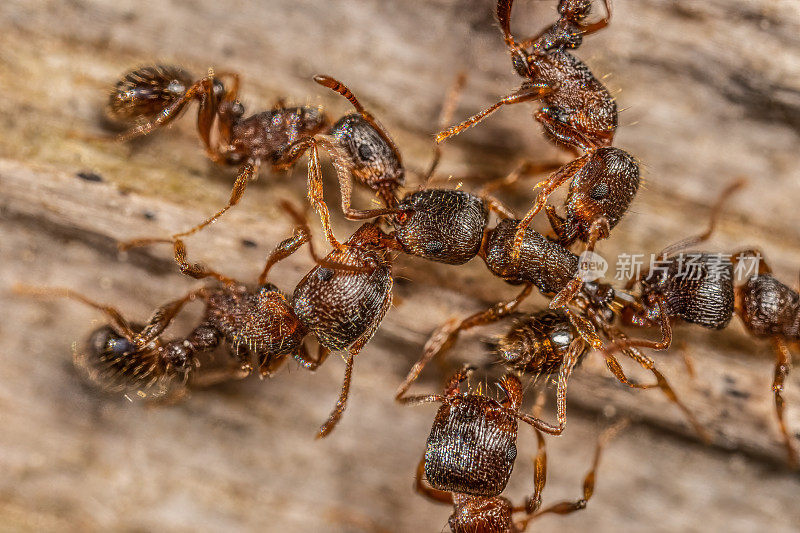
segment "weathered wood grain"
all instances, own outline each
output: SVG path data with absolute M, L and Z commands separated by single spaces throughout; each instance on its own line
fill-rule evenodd
M 225 202 L 234 172 L 211 166 L 200 150 L 189 118 L 150 139 L 124 147 L 87 138 L 104 133 L 99 118 L 107 84 L 128 67 L 158 58 L 191 66 L 197 73 L 209 66 L 242 71 L 247 108 L 267 107 L 276 96 L 324 104 L 338 114 L 348 108 L 309 80 L 321 71 L 343 79 L 393 132 L 412 171 L 426 167 L 440 99 L 457 71 L 466 70 L 470 77 L 456 116 L 467 116 L 518 84 L 493 24 L 490 1 L 239 2 L 225 7 L 213 2 L 11 2 L 0 5 L 0 237 L 3 304 L 0 313 L 0 464 L 0 522 L 12 529 L 113 529 L 439 530 L 449 513 L 415 496 L 408 487 L 433 414 L 431 409 L 401 409 L 391 402 L 392 391 L 434 326 L 449 317 L 467 314 L 510 292 L 477 262 L 457 268 L 401 258 L 398 263 L 400 301 L 357 362 L 353 400 L 341 428 L 327 441 L 315 444 L 310 437 L 334 401 L 343 366 L 334 359 L 314 375 L 292 370 L 264 384 L 255 379 L 199 393 L 180 405 L 154 409 L 100 397 L 83 387 L 68 368 L 70 344 L 87 333 L 96 314 L 73 304 L 30 301 L 8 294 L 16 282 L 68 286 L 114 304 L 137 319 L 193 284 L 175 274 L 166 248 L 118 256 L 114 239 L 164 234 L 194 223 Z M 794 2 L 678 2 L 618 0 L 610 29 L 588 39 L 580 53 L 617 93 L 623 112 L 617 144 L 637 155 L 645 165 L 647 181 L 632 211 L 600 250 L 605 255 L 651 252 L 703 226 L 715 195 L 734 177 L 747 176 L 750 188 L 731 202 L 711 246 L 720 250 L 760 245 L 783 280 L 793 282 L 800 260 L 800 238 L 794 206 L 800 194 L 797 147 L 800 118 L 800 12 Z M 700 447 L 679 413 L 654 392 L 630 392 L 616 385 L 597 357 L 581 367 L 570 388 L 570 430 L 553 444 L 550 495 L 572 496 L 587 465 L 598 412 L 616 410 L 641 422 L 610 447 L 597 495 L 586 512 L 565 519 L 547 518 L 536 527 L 614 529 L 751 531 L 757 525 L 790 531 L 800 520 L 793 503 L 799 480 L 781 470 L 782 455 L 769 390 L 773 360 L 768 345 L 747 338 L 739 324 L 715 334 L 684 327 L 677 334 L 697 366 L 697 379 L 689 381 L 676 352 L 657 357 L 683 397 L 714 432 L 716 449 Z M 286 176 L 262 175 L 238 208 L 214 227 L 188 242 L 190 253 L 243 280 L 255 277 L 269 248 L 289 232 L 289 222 L 276 210 L 277 198 L 303 198 L 302 167 Z M 564 157 L 545 143 L 526 106 L 503 111 L 447 145 L 443 169 L 455 175 L 502 176 L 520 159 Z M 553 2 L 518 2 L 513 26 L 521 34 L 531 33 L 553 17 Z M 467 336 L 457 347 L 457 358 L 484 362 L 482 339 L 497 331 L 489 329 Z M 310 266 L 304 253 L 276 270 L 276 282 L 289 289 Z M 800 380 L 795 373 L 786 385 L 791 428 L 800 429 Z M 530 488 L 530 468 L 522 453 L 510 491 L 519 498 Z M 507 200 L 523 210 L 531 196 L 522 188 Z M 441 376 L 432 367 L 419 387 L 435 389 Z M 96 172 L 103 183 L 77 179 L 80 171 Z M 345 235 L 355 227 L 337 218 L 336 230 Z M 528 434 L 519 449 L 535 450 Z

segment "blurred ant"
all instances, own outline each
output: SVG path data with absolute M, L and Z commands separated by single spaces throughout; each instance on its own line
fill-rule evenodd
M 777 280 L 772 274 L 769 266 L 762 259 L 759 263 L 758 272 L 735 290 L 735 310 L 748 332 L 754 337 L 771 339 L 775 348 L 776 358 L 772 388 L 774 394 L 776 412 L 789 463 L 792 468 L 798 468 L 798 453 L 784 419 L 785 402 L 783 396 L 784 383 L 791 367 L 792 357 L 788 344 L 800 341 L 800 293 Z M 739 259 L 752 254 L 760 258 L 760 252 L 746 251 L 738 254 Z
M 256 287 L 250 287 L 207 268 L 193 265 L 193 272 L 196 279 L 210 277 L 222 282 L 222 287 L 205 287 L 193 290 L 182 297 L 159 307 L 145 325 L 129 323 L 115 307 L 97 303 L 76 292 L 66 289 L 43 289 L 19 287 L 20 293 L 71 298 L 103 312 L 111 322 L 90 333 L 84 348 L 74 352 L 74 363 L 96 386 L 112 392 L 137 392 L 139 396 L 162 397 L 175 391 L 175 385 L 180 385 L 181 392 L 192 377 L 192 384 L 212 382 L 248 376 L 256 366 L 262 376 L 271 376 L 290 355 L 303 366 L 313 370 L 323 361 L 310 359 L 303 341 L 309 331 L 296 314 L 284 294 L 273 285 L 261 279 Z M 205 308 L 202 320 L 185 337 L 167 341 L 162 338 L 164 332 L 186 305 L 195 300 L 203 301 Z M 223 345 L 234 362 L 233 366 L 215 374 L 201 373 L 198 380 L 199 357 L 214 350 Z M 300 225 L 294 240 L 307 240 L 309 236 L 307 225 Z M 280 246 L 271 254 L 268 265 L 282 259 Z M 177 246 L 185 259 L 185 250 L 180 242 Z
M 567 514 L 585 508 L 593 493 L 602 447 L 621 426 L 612 427 L 601 435 L 596 448 L 592 468 L 585 478 L 583 498 L 573 502 L 564 501 L 541 510 L 541 497 L 546 481 L 547 460 L 544 439 L 541 433 L 536 429 L 539 448 L 534 463 L 534 494 L 522 505 L 516 506 L 499 494 L 506 488 L 517 454 L 516 442 L 517 418 L 530 424 L 529 417 L 518 412 L 522 399 L 521 383 L 510 373 L 497 384 L 506 397 L 501 403 L 479 393 L 462 393 L 459 385 L 468 378 L 469 369 L 465 369 L 452 376 L 443 394 L 406 398 L 407 403 L 422 403 L 441 402 L 426 445 L 426 451 L 417 469 L 415 487 L 419 493 L 435 502 L 453 505 L 454 511 L 448 523 L 454 533 L 474 531 L 511 532 L 524 531 L 530 521 L 546 513 Z M 514 523 L 513 516 L 519 513 L 525 514 L 521 521 Z M 423 483 L 423 473 L 427 483 Z
M 344 382 L 336 406 L 317 434 L 317 438 L 327 436 L 339 421 L 345 408 L 351 381 L 354 358 L 373 335 L 392 302 L 391 260 L 387 254 L 395 242 L 373 224 L 365 224 L 324 258 L 318 258 L 311 247 L 310 252 L 317 264 L 298 284 L 290 299 L 266 280 L 272 267 L 295 252 L 304 244 L 311 246 L 308 224 L 301 213 L 284 204 L 297 223 L 294 235 L 280 243 L 270 254 L 254 290 L 205 266 L 188 263 L 184 243 L 178 239 L 175 243 L 175 253 L 184 273 L 197 279 L 214 278 L 224 285 L 220 288 L 204 288 L 193 290 L 182 298 L 159 308 L 144 328 L 132 327 L 115 308 L 97 304 L 69 290 L 27 289 L 26 292 L 74 298 L 102 311 L 111 319 L 111 325 L 103 327 L 92 335 L 89 348 L 75 360 L 86 364 L 91 379 L 102 386 L 116 390 L 118 381 L 125 389 L 148 388 L 155 383 L 184 382 L 197 365 L 196 356 L 222 344 L 226 344 L 237 361 L 236 374 L 244 376 L 252 372 L 254 358 L 262 375 L 271 375 L 290 354 L 306 369 L 314 370 L 325 361 L 332 350 L 348 350 Z M 184 339 L 164 342 L 159 338 L 185 304 L 196 299 L 202 300 L 207 307 L 203 322 Z M 303 341 L 310 334 L 320 342 L 316 359 L 310 358 Z
M 315 76 L 313 80 L 347 98 L 358 112 L 343 117 L 330 128 L 327 116 L 317 107 L 285 107 L 281 101 L 273 109 L 244 118 L 244 108 L 237 98 L 239 82 L 238 75 L 232 73 L 210 74 L 187 87 L 188 75 L 177 67 L 143 67 L 127 74 L 112 93 L 110 111 L 113 116 L 144 121 L 118 137 L 122 141 L 145 135 L 175 119 L 189 102 L 198 101 L 198 130 L 210 160 L 220 164 L 241 166 L 227 205 L 202 223 L 169 239 L 138 239 L 120 244 L 121 249 L 161 242 L 171 242 L 197 232 L 212 223 L 240 201 L 250 180 L 256 179 L 261 163 L 269 163 L 275 171 L 289 169 L 308 150 L 309 154 L 308 188 L 310 200 L 323 219 L 326 235 L 332 240 L 327 207 L 323 199 L 318 146 L 326 148 L 334 158 L 337 168 L 341 168 L 342 204 L 346 216 L 353 218 L 369 218 L 380 214 L 380 210 L 362 211 L 350 209 L 351 180 L 356 181 L 376 191 L 387 205 L 394 206 L 394 190 L 404 183 L 404 171 L 398 150 L 384 128 L 361 104 L 344 84 L 328 76 Z M 219 80 L 225 76 L 233 79 L 228 88 Z
M 586 153 L 611 144 L 617 125 L 617 107 L 614 99 L 604 85 L 599 82 L 584 63 L 568 52 L 566 48 L 575 48 L 580 44 L 582 36 L 599 30 L 606 26 L 610 18 L 610 10 L 607 0 L 605 4 L 608 14 L 602 21 L 592 24 L 583 24 L 590 11 L 591 2 L 586 0 L 560 0 L 559 5 L 560 20 L 536 37 L 517 43 L 510 32 L 510 18 L 513 0 L 498 0 L 496 14 L 516 72 L 525 80 L 520 88 L 485 110 L 437 135 L 438 143 L 476 124 L 502 106 L 541 99 L 543 107 L 535 116 L 551 140 Z

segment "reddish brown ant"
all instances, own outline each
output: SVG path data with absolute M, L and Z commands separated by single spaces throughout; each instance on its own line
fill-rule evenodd
M 120 245 L 123 249 L 160 242 L 172 242 L 201 230 L 216 220 L 240 201 L 250 180 L 256 179 L 261 163 L 269 163 L 275 171 L 288 169 L 308 150 L 309 154 L 308 188 L 310 201 L 322 217 L 326 235 L 334 244 L 327 207 L 323 198 L 318 148 L 321 144 L 331 153 L 340 172 L 343 211 L 350 218 L 369 218 L 381 214 L 381 210 L 358 211 L 350 208 L 351 180 L 355 181 L 376 191 L 388 206 L 394 206 L 394 190 L 404 183 L 404 171 L 398 150 L 384 128 L 361 104 L 344 84 L 328 76 L 314 76 L 316 82 L 346 97 L 356 109 L 357 113 L 346 115 L 330 128 L 327 116 L 317 107 L 285 107 L 281 102 L 273 109 L 244 118 L 244 108 L 237 99 L 239 79 L 237 74 L 210 74 L 185 89 L 185 75 L 175 67 L 144 67 L 126 75 L 112 96 L 112 108 L 117 116 L 135 117 L 145 121 L 119 137 L 124 140 L 147 134 L 177 117 L 186 104 L 194 100 L 199 101 L 198 130 L 210 159 L 220 164 L 241 166 L 227 205 L 202 223 L 169 239 L 137 239 Z M 230 87 L 223 86 L 219 79 L 224 76 L 234 79 Z M 179 78 L 173 71 L 182 73 Z
M 784 383 L 791 366 L 792 358 L 788 343 L 795 343 L 800 340 L 800 293 L 774 278 L 768 265 L 762 259 L 759 263 L 759 272 L 735 289 L 735 310 L 748 332 L 755 337 L 771 339 L 775 348 L 776 358 L 772 388 L 774 394 L 776 411 L 781 433 L 783 437 L 789 463 L 794 468 L 798 468 L 798 452 L 788 431 L 784 417 L 785 403 L 783 396 Z M 750 252 L 741 252 L 740 257 Z
M 441 402 L 426 445 L 426 451 L 417 469 L 415 487 L 419 493 L 436 502 L 453 505 L 454 511 L 448 523 L 454 533 L 479 531 L 496 532 L 520 532 L 525 530 L 530 521 L 546 513 L 567 514 L 585 508 L 594 491 L 596 473 L 599 463 L 602 447 L 621 426 L 612 427 L 601 435 L 596 448 L 592 468 L 585 478 L 582 498 L 573 502 L 564 501 L 541 510 L 541 497 L 546 481 L 547 460 L 544 439 L 540 431 L 536 430 L 539 448 L 534 464 L 534 494 L 522 505 L 516 506 L 499 494 L 505 489 L 517 455 L 516 441 L 517 419 L 530 423 L 526 415 L 520 415 L 518 410 L 522 400 L 521 385 L 517 378 L 510 374 L 505 376 L 498 385 L 506 397 L 501 403 L 479 393 L 461 393 L 460 384 L 467 378 L 469 370 L 465 369 L 453 376 L 446 387 L 443 395 L 422 396 L 404 399 L 410 403 Z M 514 522 L 513 515 L 524 513 L 522 521 Z M 423 483 L 423 474 L 428 483 Z
M 437 143 L 459 133 L 479 122 L 502 106 L 540 99 L 544 107 L 534 116 L 544 127 L 546 133 L 553 141 L 587 152 L 605 146 L 611 146 L 617 125 L 617 106 L 609 91 L 599 82 L 584 63 L 568 52 L 565 48 L 575 48 L 580 42 L 580 36 L 599 30 L 607 25 L 611 13 L 602 21 L 594 24 L 584 24 L 583 20 L 588 15 L 591 3 L 584 0 L 562 0 L 559 4 L 561 20 L 535 38 L 517 43 L 510 32 L 510 16 L 514 0 L 498 0 L 496 14 L 516 72 L 525 80 L 520 88 L 493 105 L 460 124 L 438 134 Z
M 392 261 L 388 251 L 397 249 L 396 240 L 386 234 L 376 224 L 364 223 L 346 242 L 338 243 L 326 257 L 317 259 L 312 249 L 317 266 L 305 275 L 295 288 L 287 305 L 302 326 L 302 337 L 312 333 L 319 342 L 319 354 L 313 362 L 314 369 L 324 362 L 331 351 L 347 351 L 345 376 L 336 406 L 317 434 L 318 438 L 327 436 L 339 421 L 345 409 L 350 387 L 355 357 L 374 334 L 392 302 Z M 270 256 L 258 280 L 258 284 L 264 284 L 273 265 L 294 253 L 304 244 L 311 244 L 307 224 L 303 216 L 289 207 L 291 216 L 300 222 L 294 236 L 281 242 Z M 182 240 L 176 242 L 176 258 L 185 274 L 198 278 L 216 276 L 204 267 L 187 263 Z

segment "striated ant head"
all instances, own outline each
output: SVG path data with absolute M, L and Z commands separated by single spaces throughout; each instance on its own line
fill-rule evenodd
M 343 164 L 354 176 L 361 183 L 371 188 L 376 189 L 387 187 L 394 189 L 404 185 L 405 172 L 398 154 L 395 149 L 378 130 L 360 114 L 349 114 L 339 120 L 332 128 L 330 133 L 335 138 L 343 156 Z
M 521 385 L 515 377 L 508 375 L 498 384 L 507 397 L 502 403 L 479 393 L 460 393 L 457 383 L 448 387 L 442 405 L 437 413 L 426 446 L 424 465 L 426 479 L 435 489 L 479 496 L 495 496 L 502 492 L 508 482 L 516 457 L 517 420 L 509 409 L 517 410 L 521 401 Z M 467 373 L 463 371 L 450 381 L 464 380 Z
M 488 222 L 488 210 L 484 202 L 478 197 L 462 191 L 452 190 L 426 189 L 406 196 L 396 207 L 401 212 L 392 219 L 395 229 L 394 234 L 404 251 L 409 254 L 448 264 L 463 264 L 475 257 L 480 249 L 484 230 Z
M 342 153 L 336 165 L 343 165 L 361 183 L 375 190 L 394 190 L 404 184 L 405 173 L 399 151 L 386 130 L 343 83 L 327 75 L 316 75 L 314 81 L 347 98 L 358 113 L 343 116 L 332 128 L 330 133 L 336 140 Z

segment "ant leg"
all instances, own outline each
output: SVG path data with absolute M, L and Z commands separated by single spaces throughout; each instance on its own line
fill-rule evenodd
M 238 203 L 245 192 L 248 182 L 256 177 L 258 173 L 259 163 L 247 163 L 240 168 L 239 174 L 234 184 L 228 204 L 212 216 L 200 224 L 186 231 L 174 234 L 169 239 L 159 238 L 145 238 L 135 239 L 118 243 L 118 248 L 123 251 L 133 248 L 159 243 L 175 242 L 181 238 L 191 235 L 201 230 L 214 222 L 232 207 Z
M 423 354 L 410 370 L 404 381 L 398 388 L 395 395 L 396 401 L 402 401 L 405 394 L 427 364 L 439 354 L 446 352 L 456 341 L 460 332 L 479 326 L 488 324 L 498 321 L 507 316 L 517 308 L 532 291 L 533 284 L 526 284 L 522 291 L 513 299 L 507 302 L 500 302 L 488 309 L 474 314 L 460 321 L 456 319 L 451 319 L 435 331 L 426 343 Z
M 644 390 L 654 388 L 658 386 L 657 384 L 640 384 L 629 379 L 625 374 L 618 360 L 607 350 L 601 350 L 606 360 L 606 365 L 609 370 L 620 383 L 631 388 Z
M 545 172 L 552 172 L 557 170 L 565 164 L 561 162 L 550 162 L 538 163 L 530 161 L 523 161 L 505 177 L 489 181 L 476 192 L 480 196 L 486 193 L 491 193 L 498 189 L 511 187 L 522 179 L 530 177 Z
M 481 194 L 480 196 L 489 210 L 495 213 L 500 219 L 514 219 L 515 215 L 513 211 L 496 198 L 487 194 Z
M 550 204 L 545 204 L 544 208 L 549 222 L 555 234 L 558 241 L 561 242 L 563 241 L 563 225 L 566 219 L 558 215 L 555 207 Z
M 323 184 L 318 151 L 317 142 L 311 140 L 308 144 L 309 152 L 308 159 L 307 196 L 309 201 L 320 218 L 326 238 L 330 244 L 334 249 L 338 249 L 342 248 L 342 244 L 336 239 L 331 227 L 329 210 L 323 196 Z
M 188 263 L 186 246 L 182 240 L 178 239 L 174 241 L 174 259 L 179 266 L 179 270 L 184 274 L 195 279 L 202 279 L 210 277 L 219 281 L 226 285 L 236 285 L 237 281 L 205 266 L 198 263 Z
M 196 370 L 194 371 L 188 385 L 193 388 L 205 388 L 233 380 L 243 379 L 251 374 L 248 370 L 242 369 L 241 365 L 235 365 L 227 368 L 210 370 Z
M 552 299 L 549 305 L 550 309 L 557 309 L 566 306 L 578 293 L 583 288 L 584 281 L 580 274 L 568 282 L 566 286 Z M 610 232 L 610 227 L 607 219 L 604 215 L 593 221 L 590 227 L 589 234 L 584 251 L 581 255 L 593 253 L 597 242 L 601 238 L 608 236 Z M 548 210 L 548 217 L 551 215 Z
M 134 337 L 133 341 L 140 348 L 151 342 L 160 336 L 186 304 L 194 300 L 199 296 L 203 296 L 207 294 L 207 288 L 200 288 L 189 292 L 184 296 L 161 306 L 156 309 L 146 324 L 138 334 Z
M 303 245 L 310 242 L 310 236 L 307 227 L 299 226 L 295 228 L 293 236 L 284 240 L 275 247 L 268 257 L 264 267 L 257 281 L 258 285 L 264 285 L 267 280 L 269 272 L 274 265 L 280 261 L 285 259 L 297 251 Z M 316 254 L 312 252 L 312 257 L 317 261 Z
M 463 71 L 458 73 L 442 104 L 437 124 L 440 131 L 446 127 L 452 120 L 459 101 L 460 95 L 466 82 L 466 75 Z M 441 147 L 439 143 L 434 143 L 432 159 L 427 171 L 421 180 L 423 184 L 422 188 L 425 189 L 429 187 L 430 181 L 441 159 Z
M 680 400 L 675 392 L 661 372 L 657 369 L 653 360 L 634 347 L 630 347 L 622 352 L 623 353 L 640 364 L 644 368 L 652 372 L 657 381 L 657 385 L 670 402 L 674 403 L 685 415 L 697 433 L 704 442 L 709 443 L 712 441 L 711 436 L 705 428 L 695 417 L 685 404 Z M 625 338 L 620 341 L 625 343 Z
M 739 179 L 730 184 L 723 190 L 712 208 L 707 229 L 702 233 L 679 241 L 669 245 L 662 250 L 657 256 L 664 258 L 678 251 L 686 249 L 708 240 L 713 234 L 721 212 L 725 204 L 735 192 L 743 188 L 747 182 L 743 179 Z
M 160 112 L 156 119 L 138 125 L 125 132 L 122 133 L 117 136 L 117 142 L 126 142 L 136 138 L 148 135 L 154 130 L 167 125 L 173 120 L 178 117 L 185 106 L 195 98 L 206 98 L 213 97 L 213 82 L 211 77 L 205 77 L 195 83 L 186 91 L 182 97 Z
M 519 257 L 520 250 L 524 241 L 525 231 L 533 219 L 545 205 L 549 195 L 562 185 L 571 179 L 577 172 L 581 170 L 588 160 L 588 156 L 583 156 L 564 165 L 550 176 L 547 180 L 541 182 L 535 187 L 541 187 L 533 206 L 526 214 L 517 226 L 512 255 Z
M 129 323 L 116 308 L 98 303 L 73 290 L 61 288 L 40 287 L 36 287 L 20 284 L 15 284 L 12 291 L 17 294 L 45 298 L 65 298 L 75 300 L 100 311 L 105 314 L 118 329 L 120 333 L 128 339 L 132 341 L 136 335 L 133 331 Z
M 584 478 L 583 487 L 583 497 L 575 501 L 565 501 L 554 504 L 542 510 L 538 510 L 541 503 L 541 494 L 546 481 L 546 454 L 539 466 L 540 453 L 544 450 L 544 440 L 541 434 L 536 433 L 539 440 L 539 447 L 534 468 L 534 494 L 524 507 L 515 507 L 512 511 L 517 512 L 525 511 L 528 515 L 517 525 L 518 531 L 524 531 L 530 521 L 544 514 L 551 513 L 563 515 L 584 509 L 593 495 L 596 482 L 596 477 L 603 449 L 614 436 L 628 424 L 628 420 L 622 420 L 601 433 L 597 441 L 591 468 Z
M 788 461 L 792 469 L 798 467 L 798 453 L 792 441 L 792 437 L 788 431 L 784 417 L 785 403 L 783 396 L 784 382 L 791 366 L 791 354 L 785 342 L 781 339 L 776 337 L 774 343 L 777 355 L 772 386 L 775 398 L 775 408 L 781 432 L 786 449 Z
M 515 416 L 520 420 L 531 425 L 536 429 L 552 435 L 559 435 L 563 433 L 566 425 L 566 410 L 567 406 L 566 401 L 567 388 L 570 376 L 581 355 L 584 351 L 586 347 L 583 339 L 579 338 L 572 341 L 559 370 L 559 375 L 558 379 L 556 405 L 558 425 L 553 425 L 527 414 L 517 413 Z
M 234 183 L 230 197 L 227 205 L 205 221 L 189 230 L 173 235 L 172 239 L 189 236 L 201 230 L 207 226 L 213 223 L 226 212 L 240 201 L 250 180 L 254 180 L 258 176 L 259 162 L 247 163 L 240 168 L 239 173 Z
M 497 103 L 480 112 L 461 123 L 437 134 L 436 139 L 437 145 L 450 137 L 456 135 L 478 123 L 504 105 L 510 105 L 540 99 L 547 96 L 553 92 L 553 87 L 544 82 L 524 82 L 521 88 L 514 92 L 504 97 Z
M 416 471 L 414 488 L 419 493 L 434 502 L 453 505 L 453 498 L 452 493 L 435 489 L 423 482 L 424 468 L 424 463 L 425 459 L 423 455 L 419 463 Z
M 603 29 L 609 25 L 611 18 L 612 12 L 609 0 L 603 0 L 606 12 L 606 16 L 602 19 L 594 23 L 590 24 L 580 25 L 579 27 L 582 35 L 589 35 Z
M 259 366 L 259 373 L 262 378 L 271 378 L 278 369 L 286 362 L 287 358 L 286 353 L 281 355 L 271 355 L 263 360 Z M 303 343 L 299 350 L 305 351 L 305 346 Z
M 604 349 L 604 345 L 592 323 L 584 317 L 577 314 L 572 310 L 567 307 L 564 309 L 572 325 L 576 330 L 582 339 L 594 349 L 599 350 Z
M 444 396 L 436 394 L 426 395 L 407 396 L 402 398 L 396 398 L 398 402 L 406 405 L 411 404 L 415 405 L 425 403 L 443 402 L 448 398 L 452 397 L 459 394 L 460 384 L 467 379 L 475 368 L 467 365 L 450 377 L 445 387 L 445 392 Z
M 294 354 L 294 358 L 305 368 L 311 371 L 315 371 L 318 367 L 324 363 L 331 352 L 331 350 L 321 345 L 319 345 L 316 359 L 311 359 L 304 343 L 298 352 L 299 353 Z
M 335 427 L 341 418 L 344 411 L 345 410 L 352 378 L 354 359 L 357 352 L 351 351 L 346 361 L 346 365 L 345 374 L 339 397 L 335 406 L 328 419 L 320 428 L 316 437 L 318 439 L 326 437 Z

